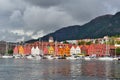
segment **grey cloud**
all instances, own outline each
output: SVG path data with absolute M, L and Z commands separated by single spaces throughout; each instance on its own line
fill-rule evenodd
M 68 14 L 64 12 L 60 11 L 53 7 L 53 8 L 46 9 L 37 7 L 31 7 L 27 9 L 24 14 L 24 21 L 29 28 L 30 29 L 32 29 L 34 26 L 34 30 L 41 30 L 41 28 L 44 32 L 44 33 L 48 34 L 47 33 L 57 29 L 60 28 L 62 27 L 60 26 L 66 26 L 70 24 L 72 25 L 73 24 L 77 24 L 77 21 L 73 20 L 71 16 Z
M 35 6 L 46 7 L 48 8 L 52 7 L 56 7 L 60 9 L 60 10 L 65 12 L 69 15 L 73 17 L 73 18 L 81 23 L 83 23 L 87 22 L 96 17 L 101 15 L 108 14 L 113 14 L 118 11 L 120 10 L 120 1 L 118 0 L 24 0 L 34 5 Z
M 27 40 L 32 38 L 30 37 L 25 35 L 25 36 L 15 34 L 10 32 L 11 31 L 5 30 L 0 30 L 0 36 L 1 36 L 0 40 L 8 41 L 15 42 L 22 40 L 22 39 L 24 36 L 26 40 L 27 38 Z M 4 33 L 4 37 L 3 35 Z
M 108 9 L 108 5 L 107 7 L 105 3 L 108 3 L 111 7 L 112 3 L 111 4 L 107 2 L 109 0 L 103 0 L 105 1 L 101 0 L 76 0 L 72 1 L 74 0 L 69 0 L 69 3 L 66 3 L 66 5 L 62 5 L 59 7 L 62 7 L 64 11 L 65 11 L 70 15 L 72 16 L 77 20 L 84 23 L 89 21 L 94 18 L 101 15 L 107 14 L 111 14 L 112 13 L 113 14 L 112 10 L 113 12 L 113 7 L 110 8 L 112 9 Z
M 70 0 L 25 0 L 25 1 L 30 3 L 31 4 L 36 5 L 42 7 L 47 8 L 55 6 L 57 6 L 66 2 Z
M 25 40 L 28 40 L 32 38 L 35 38 L 43 36 L 48 33 L 53 32 L 56 30 L 66 26 L 72 25 L 83 24 L 98 16 L 106 14 L 113 14 L 120 10 L 120 0 L 0 0 L 0 36 L 1 36 L 0 40 L 16 41 L 21 40 L 25 38 Z M 23 31 L 16 33 L 17 29 L 18 31 L 23 30 Z M 4 33 L 4 37 L 3 35 Z M 14 32 L 11 32 L 12 31 Z

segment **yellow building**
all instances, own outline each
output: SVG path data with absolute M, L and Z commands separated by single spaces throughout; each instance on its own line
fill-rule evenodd
M 23 46 L 20 45 L 18 49 L 19 50 L 19 54 L 22 55 L 24 55 L 24 50 Z
M 53 46 L 50 46 L 48 49 L 49 55 L 54 55 L 54 50 Z

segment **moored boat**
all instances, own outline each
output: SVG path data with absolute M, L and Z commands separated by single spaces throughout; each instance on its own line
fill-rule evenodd
M 18 59 L 16 58 L 21 58 L 21 56 L 22 55 L 17 54 L 13 55 L 13 58 Z
M 13 56 L 5 55 L 3 55 L 2 58 L 13 58 Z
M 33 56 L 31 55 L 26 56 L 27 59 L 33 59 Z
M 85 60 L 90 60 L 92 59 L 88 56 L 84 57 Z
M 77 57 L 73 56 L 69 56 L 71 57 L 66 57 L 67 60 L 77 60 Z
M 50 60 L 54 59 L 54 57 L 50 55 L 45 55 L 47 56 L 43 56 L 47 59 Z
M 105 61 L 103 60 L 107 61 L 111 61 L 115 59 L 112 57 L 104 56 L 106 57 L 99 57 L 98 60 L 102 60 Z

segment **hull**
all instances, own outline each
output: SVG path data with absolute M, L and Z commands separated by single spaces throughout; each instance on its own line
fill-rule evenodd
M 6 56 L 2 56 L 2 58 L 13 58 L 13 56 L 8 56 L 4 55 Z
M 115 59 L 111 57 L 101 57 L 97 59 L 99 60 L 106 61 L 111 61 Z

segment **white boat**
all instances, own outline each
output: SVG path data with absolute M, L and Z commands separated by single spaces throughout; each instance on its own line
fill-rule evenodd
M 67 60 L 77 60 L 77 57 L 73 56 L 69 56 L 71 57 L 66 57 Z
M 38 60 L 42 59 L 42 57 L 38 55 L 37 57 L 37 55 L 35 56 L 30 55 L 25 57 L 28 59 L 33 60 Z
M 31 55 L 25 57 L 28 59 L 33 59 L 33 56 Z
M 45 56 L 45 58 L 50 60 L 54 59 L 54 57 L 50 55 L 46 55 L 48 56 Z
M 88 56 L 84 57 L 85 60 L 90 60 L 92 59 Z
M 37 57 L 36 55 L 33 59 L 35 60 L 39 60 L 43 58 L 39 56 L 39 55 Z
M 4 55 L 4 56 L 1 57 L 3 58 L 13 58 L 13 56 Z
M 12 56 L 14 57 L 13 58 L 17 59 L 22 57 L 20 56 L 22 55 L 17 54 Z
M 112 58 L 115 60 L 119 60 L 119 58 L 117 57 Z
M 105 56 L 106 57 L 99 57 L 98 60 L 106 61 L 110 61 L 114 60 L 114 58 Z

